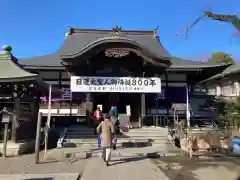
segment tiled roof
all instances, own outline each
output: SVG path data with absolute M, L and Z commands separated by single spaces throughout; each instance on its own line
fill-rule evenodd
M 114 31 L 112 30 L 107 30 L 85 29 L 77 29 L 73 28 L 72 30 L 72 34 L 67 36 L 67 37 L 59 51 L 58 50 L 59 54 L 74 54 L 82 50 L 88 46 L 90 44 L 101 39 L 105 39 L 109 38 L 114 37 L 109 35 Z M 140 30 L 131 31 L 127 30 L 121 30 L 122 36 L 118 36 L 124 38 L 131 40 L 140 44 L 144 47 L 148 49 L 154 54 L 156 54 L 159 58 L 163 57 L 167 57 L 171 55 L 165 50 L 160 41 L 158 36 L 155 35 L 153 30 L 148 31 Z
M 19 62 L 23 65 L 30 66 L 45 67 L 62 67 L 61 60 L 62 55 L 73 55 L 85 50 L 89 46 L 95 42 L 105 39 L 111 39 L 111 35 L 110 37 L 109 34 L 113 33 L 113 30 L 86 29 L 71 28 L 71 32 L 66 38 L 61 47 L 55 54 L 51 54 L 42 56 L 20 59 Z M 161 43 L 159 37 L 156 35 L 154 30 L 133 30 L 135 31 L 127 30 L 121 30 L 122 36 L 119 36 L 119 39 L 126 39 L 131 40 L 145 48 L 152 54 L 158 58 L 163 60 L 167 60 L 171 62 L 170 68 L 177 69 L 205 68 L 210 67 L 223 66 L 220 64 L 214 64 L 206 62 L 203 62 L 188 60 L 171 56 L 166 50 Z

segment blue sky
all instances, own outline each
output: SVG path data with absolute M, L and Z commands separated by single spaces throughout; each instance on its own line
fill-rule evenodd
M 37 56 L 56 52 L 64 40 L 64 35 L 67 30 L 66 25 L 71 25 L 72 27 L 85 28 L 93 28 L 110 29 L 118 24 L 125 29 L 153 29 L 158 26 L 160 39 L 165 48 L 173 55 L 185 58 L 198 59 L 206 59 L 212 52 L 221 51 L 226 52 L 237 58 L 240 58 L 240 35 L 231 41 L 232 33 L 236 31 L 231 24 L 214 21 L 207 19 L 201 21 L 191 30 L 187 40 L 182 36 L 178 37 L 174 36 L 184 28 L 189 25 L 197 18 L 202 15 L 204 10 L 211 10 L 217 13 L 228 13 L 240 15 L 240 0 L 146 0 L 124 0 L 118 1 L 104 0 L 100 1 L 94 0 L 73 0 L 69 1 L 63 0 L 0 0 L 1 23 L 0 26 L 0 46 L 7 44 L 12 46 L 14 55 L 20 58 L 23 57 Z

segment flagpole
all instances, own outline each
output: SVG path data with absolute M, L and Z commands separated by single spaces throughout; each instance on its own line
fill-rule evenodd
M 186 139 L 188 143 L 189 155 L 190 158 L 192 158 L 192 138 L 193 137 L 189 136 L 190 124 L 190 116 L 189 101 L 189 96 L 188 91 L 189 93 L 188 86 L 186 83 L 186 112 L 187 128 L 187 137 Z
M 45 133 L 44 143 L 45 143 L 44 157 L 46 160 L 47 156 L 48 142 L 48 138 L 50 126 L 51 116 L 51 109 L 52 93 L 52 85 L 49 85 L 49 89 L 48 104 L 48 111 L 47 122 L 44 129 Z
M 189 101 L 188 86 L 187 84 L 186 87 L 186 114 L 187 128 L 187 133 L 190 127 L 190 116 Z
M 48 128 L 50 128 L 51 114 L 51 108 L 52 94 L 52 85 L 49 85 L 49 89 L 48 104 L 48 109 L 47 124 Z

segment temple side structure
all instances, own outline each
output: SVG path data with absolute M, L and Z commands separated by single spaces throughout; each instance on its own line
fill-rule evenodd
M 240 68 L 240 64 L 234 64 L 232 65 L 215 75 L 209 78 L 202 81 L 201 84 L 207 88 L 209 96 L 210 95 L 217 96 L 221 96 L 228 99 L 233 99 L 239 96 L 240 89 L 239 80 Z

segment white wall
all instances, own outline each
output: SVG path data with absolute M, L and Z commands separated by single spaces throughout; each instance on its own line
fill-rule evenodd
M 239 82 L 235 81 L 236 82 L 228 81 L 226 82 L 224 82 L 220 84 L 218 84 L 211 86 L 207 87 L 208 91 L 209 96 L 210 95 L 213 95 L 220 96 L 220 95 L 228 97 L 232 97 L 239 96 L 240 91 L 240 87 Z

